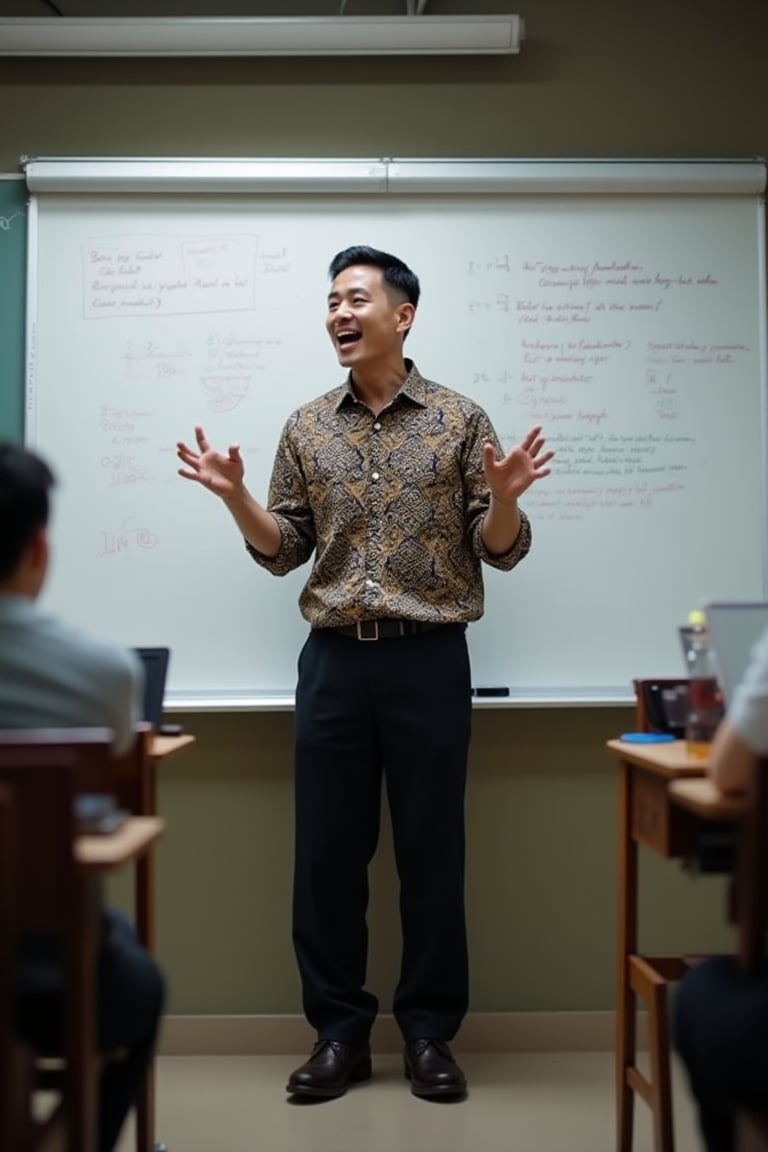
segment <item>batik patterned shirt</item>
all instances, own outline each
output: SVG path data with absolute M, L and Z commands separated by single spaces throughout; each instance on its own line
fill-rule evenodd
M 430 622 L 469 622 L 482 616 L 484 600 L 481 560 L 502 571 L 511 569 L 530 551 L 531 525 L 521 510 L 521 529 L 511 550 L 502 556 L 487 552 L 480 530 L 491 499 L 482 465 L 483 445 L 490 440 L 501 453 L 498 438 L 485 412 L 472 400 L 423 377 L 408 360 L 408 376 L 392 402 L 377 415 L 356 398 L 350 381 L 298 409 L 288 419 L 279 442 L 270 483 L 268 507 L 279 525 L 283 541 L 277 557 L 268 558 L 246 543 L 252 558 L 274 574 L 283 575 L 316 556 L 299 602 L 302 614 L 313 627 L 333 627 L 378 618 L 396 618 Z

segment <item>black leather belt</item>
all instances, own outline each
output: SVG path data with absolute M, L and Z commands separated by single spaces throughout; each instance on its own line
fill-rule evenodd
M 360 621 L 354 624 L 334 627 L 327 630 L 339 635 L 363 641 L 371 641 L 400 638 L 430 631 L 451 625 L 434 622 L 424 622 L 408 620 L 386 618 Z

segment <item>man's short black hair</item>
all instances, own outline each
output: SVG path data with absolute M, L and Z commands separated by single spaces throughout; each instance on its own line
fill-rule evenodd
M 350 246 L 337 254 L 330 264 L 329 273 L 330 279 L 334 280 L 341 272 L 350 267 L 358 265 L 370 265 L 381 269 L 384 283 L 416 307 L 420 296 L 420 286 L 418 278 L 406 264 L 396 256 L 365 245 Z
M 32 452 L 14 443 L 0 441 L 0 579 L 7 579 L 13 576 L 36 532 L 47 525 L 49 514 L 49 493 L 55 482 L 52 471 L 42 459 Z

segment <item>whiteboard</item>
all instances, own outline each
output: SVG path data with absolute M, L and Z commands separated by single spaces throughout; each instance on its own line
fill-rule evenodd
M 53 160 L 27 166 L 32 199 L 28 279 L 27 440 L 52 462 L 59 480 L 53 523 L 54 564 L 44 603 L 74 620 L 129 644 L 171 647 L 169 703 L 182 707 L 254 707 L 292 698 L 298 653 L 308 630 L 296 605 L 308 568 L 277 579 L 251 562 L 227 512 L 215 497 L 178 477 L 175 444 L 202 422 L 213 444 L 241 443 L 250 491 L 264 501 L 279 433 L 291 410 L 344 380 L 324 329 L 328 261 L 339 249 L 364 242 L 399 254 L 422 279 L 422 301 L 405 348 L 423 374 L 478 400 L 508 447 L 538 421 L 556 452 L 552 473 L 520 501 L 534 527 L 532 552 L 511 574 L 486 569 L 486 615 L 468 629 L 474 682 L 510 687 L 509 702 L 626 701 L 634 676 L 677 675 L 683 670 L 677 628 L 702 599 L 758 599 L 766 593 L 766 452 L 765 283 L 761 165 L 701 165 L 406 162 L 296 162 L 233 174 L 224 162 L 78 162 Z

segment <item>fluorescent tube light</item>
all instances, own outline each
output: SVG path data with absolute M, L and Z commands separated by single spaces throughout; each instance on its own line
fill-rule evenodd
M 21 162 L 30 193 L 118 193 L 183 194 L 188 193 L 323 194 L 395 196 L 488 195 L 682 195 L 755 196 L 766 192 L 766 164 L 755 160 L 643 160 L 639 161 L 421 158 L 327 158 L 104 158 L 21 156 Z
M 128 57 L 211 56 L 312 56 L 461 55 L 507 54 L 519 53 L 523 30 L 519 15 L 489 16 L 359 16 L 270 18 L 46 18 L 0 18 L 0 56 L 124 56 Z
M 115 158 L 93 159 L 69 158 L 21 157 L 30 192 L 133 193 L 198 193 L 317 193 L 346 194 L 353 192 L 384 194 L 387 190 L 387 165 L 385 160 L 216 158 L 123 159 Z

